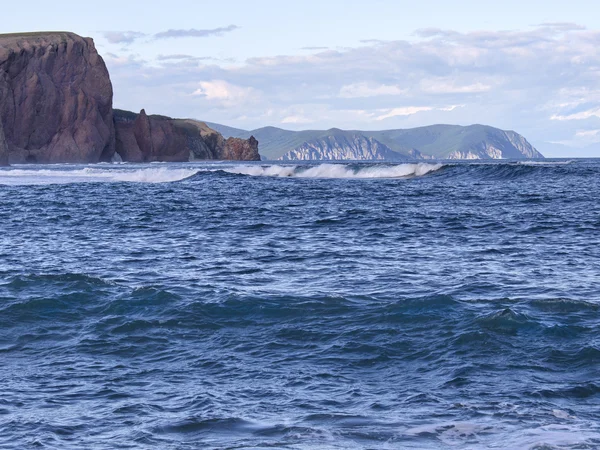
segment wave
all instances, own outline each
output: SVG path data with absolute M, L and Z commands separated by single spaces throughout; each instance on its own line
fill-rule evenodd
M 228 173 L 253 176 L 274 177 L 317 178 L 334 178 L 357 179 L 382 178 L 402 178 L 407 177 L 422 176 L 440 169 L 445 166 L 441 164 L 414 163 L 407 163 L 395 165 L 375 165 L 353 164 L 320 164 L 315 166 L 253 165 L 243 165 L 220 169 Z
M 363 163 L 323 163 L 288 165 L 284 164 L 261 164 L 226 162 L 207 162 L 185 165 L 172 165 L 168 163 L 154 164 L 146 166 L 116 165 L 107 165 L 89 167 L 56 165 L 42 167 L 38 166 L 28 167 L 21 166 L 0 169 L 0 185 L 37 185 L 105 182 L 164 183 L 181 181 L 207 175 L 241 175 L 255 177 L 332 179 L 384 179 L 421 177 L 444 169 L 445 174 L 452 177 L 461 176 L 489 178 L 500 180 L 508 180 L 536 174 L 571 171 L 576 169 L 567 169 L 574 161 L 568 161 L 520 161 L 464 163 L 460 162 L 428 163 L 400 163 L 396 164 L 383 162 Z
M 87 168 L 67 170 L 61 169 L 29 169 L 11 168 L 0 171 L 0 184 L 9 185 L 34 185 L 63 184 L 93 182 L 123 182 L 146 183 L 160 183 L 180 181 L 197 174 L 200 170 L 189 168 L 175 168 L 161 167 L 126 169 L 122 168 L 114 169 L 85 167 Z

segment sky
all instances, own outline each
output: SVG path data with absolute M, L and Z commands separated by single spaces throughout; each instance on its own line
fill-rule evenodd
M 338 128 L 372 130 L 414 127 L 442 123 L 466 125 L 481 123 L 521 133 L 547 157 L 600 157 L 600 15 L 595 0 L 551 1 L 415 0 L 305 0 L 296 2 L 265 0 L 175 1 L 104 1 L 93 5 L 71 0 L 63 0 L 50 8 L 48 1 L 30 0 L 25 8 L 11 14 L 11 20 L 3 22 L 0 33 L 68 30 L 93 39 L 111 74 L 115 108 L 210 121 L 248 130 L 271 125 L 293 130 Z

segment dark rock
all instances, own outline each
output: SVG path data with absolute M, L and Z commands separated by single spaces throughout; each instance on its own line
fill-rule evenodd
M 1 120 L 0 122 L 0 166 L 4 166 L 8 165 L 8 146 L 6 142 L 2 124 Z
M 0 121 L 3 125 L 7 146 L 9 162 L 20 163 L 26 162 L 49 163 L 71 162 L 88 163 L 110 160 L 114 153 L 115 141 L 112 107 L 112 87 L 104 61 L 98 54 L 91 39 L 78 36 L 72 33 L 56 32 L 0 35 Z

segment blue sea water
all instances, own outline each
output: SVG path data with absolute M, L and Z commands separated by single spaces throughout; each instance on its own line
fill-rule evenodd
M 335 164 L 295 165 L 220 163 L 70 166 L 19 166 L 0 170 L 0 448 L 251 449 L 501 449 L 600 449 L 600 160 L 553 160 L 541 162 L 406 164 Z

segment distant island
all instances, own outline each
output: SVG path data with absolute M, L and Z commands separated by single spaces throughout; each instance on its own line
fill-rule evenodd
M 432 159 L 473 159 L 540 158 L 544 157 L 519 134 L 481 125 L 468 126 L 438 125 L 405 130 L 369 131 L 346 131 L 338 129 L 323 131 L 291 131 L 270 127 L 249 131 L 191 119 L 176 119 L 159 115 L 148 115 L 144 109 L 137 113 L 113 109 L 113 89 L 108 71 L 92 40 L 69 32 L 0 34 L 0 165 L 27 163 L 92 163 L 116 161 L 135 162 L 209 160 L 239 160 L 256 161 L 261 159 L 276 160 L 369 160 L 394 161 Z
M 527 159 L 544 157 L 524 137 L 513 131 L 505 131 L 485 125 L 458 126 L 454 125 L 435 125 L 416 128 L 379 131 L 347 131 L 338 129 L 297 131 L 291 131 L 273 127 L 267 127 L 249 131 L 233 128 L 218 124 L 207 122 L 210 127 L 229 137 L 246 138 L 254 135 L 261 144 L 261 155 L 270 160 L 372 160 L 393 161 L 439 159 Z

